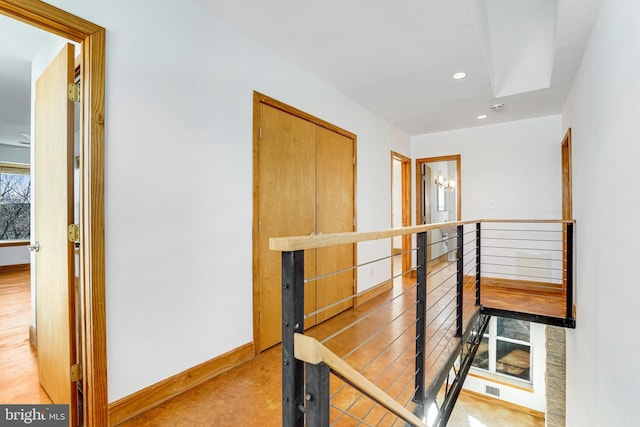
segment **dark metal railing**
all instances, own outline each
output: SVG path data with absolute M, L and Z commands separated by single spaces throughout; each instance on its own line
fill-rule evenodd
M 546 229 L 521 229 L 495 226 L 508 221 L 469 221 L 454 223 L 457 234 L 429 243 L 429 233 L 452 224 L 439 224 L 365 233 L 345 233 L 308 238 L 272 239 L 271 248 L 282 252 L 282 398 L 284 427 L 337 425 L 345 416 L 365 425 L 372 416 L 379 424 L 390 415 L 409 424 L 420 425 L 429 405 L 436 401 L 442 384 L 446 386 L 443 402 L 436 403 L 439 409 L 437 423 L 445 423 L 455 402 L 490 315 L 524 318 L 532 321 L 574 327 L 573 310 L 573 253 L 574 223 L 565 221 L 510 221 L 519 224 L 553 223 L 562 225 L 562 240 L 536 238 L 533 233 L 548 233 Z M 416 256 L 412 271 L 391 275 L 391 281 L 404 280 L 401 291 L 394 288 L 394 295 L 367 308 L 357 307 L 340 316 L 350 317 L 350 323 L 330 329 L 331 325 L 306 331 L 313 344 L 329 355 L 329 361 L 300 356 L 296 351 L 296 334 L 305 334 L 304 285 L 315 278 L 305 278 L 304 265 L 305 249 L 375 240 L 409 234 L 415 235 L 416 247 L 409 251 Z M 524 311 L 513 307 L 492 305 L 492 295 L 502 282 L 512 286 L 516 279 L 507 279 L 521 256 L 513 251 L 534 250 L 536 244 L 553 252 L 560 245 L 563 294 L 566 298 L 566 311 L 558 317 Z M 445 245 L 445 241 L 455 243 L 455 247 L 428 261 L 427 256 L 429 245 Z M 360 395 L 344 407 L 333 402 L 354 388 Z M 535 278 L 529 277 L 532 290 L 540 294 L 547 289 L 536 285 Z M 527 290 L 512 289 L 514 295 L 521 296 Z M 415 283 L 401 278 L 414 273 Z M 346 331 L 361 340 L 351 343 Z M 381 260 L 373 260 L 352 267 L 358 268 Z M 484 222 L 494 224 L 483 228 Z

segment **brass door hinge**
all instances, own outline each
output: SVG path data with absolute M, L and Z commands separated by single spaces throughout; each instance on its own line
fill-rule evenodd
M 71 381 L 81 381 L 83 378 L 82 366 L 81 363 L 76 363 L 71 366 Z
M 68 227 L 68 239 L 70 242 L 74 242 L 79 241 L 80 236 L 79 233 L 79 225 L 75 224 L 70 224 Z
M 80 102 L 80 85 L 78 84 L 69 84 L 68 87 L 68 99 L 71 101 L 76 102 Z

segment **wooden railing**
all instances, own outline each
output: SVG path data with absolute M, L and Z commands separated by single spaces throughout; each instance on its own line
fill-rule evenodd
M 426 426 L 423 421 L 393 399 L 363 375 L 328 349 L 314 338 L 301 334 L 296 333 L 294 337 L 295 351 L 295 357 L 303 362 L 313 365 L 325 364 L 331 372 L 335 373 L 359 391 L 373 400 L 381 404 L 390 411 L 402 419 L 411 424 L 417 426 Z M 328 388 L 325 388 L 326 396 L 316 398 L 318 399 L 328 399 Z M 328 425 L 329 420 L 327 416 L 326 420 Z
M 379 408 L 413 425 L 423 426 L 426 405 L 434 399 L 461 349 L 468 334 L 464 332 L 480 312 L 570 327 L 576 327 L 573 315 L 573 221 L 553 220 L 480 220 L 424 225 L 376 231 L 276 238 L 270 239 L 270 249 L 282 252 L 282 288 L 283 426 L 322 426 L 337 423 L 345 416 L 367 423 L 364 418 L 373 416 Z M 410 283 L 396 275 L 391 281 L 403 280 L 402 291 L 394 289 L 395 296 L 389 295 L 367 307 L 357 307 L 326 322 L 337 324 L 338 331 L 326 332 L 332 325 L 321 325 L 305 334 L 304 292 L 306 280 L 304 274 L 304 250 L 385 239 L 415 234 L 415 279 Z M 365 374 L 385 358 L 387 349 L 397 355 L 390 365 L 412 364 L 411 372 L 398 374 L 393 381 L 406 383 L 394 398 L 390 394 L 393 386 L 382 387 L 388 366 L 374 378 Z M 428 232 L 454 227 L 456 235 L 445 240 L 452 243 L 451 258 L 443 255 L 436 260 L 427 260 L 428 245 L 444 244 L 444 239 L 429 243 Z M 342 408 L 332 405 L 331 400 L 348 385 L 371 400 L 370 407 L 358 415 L 353 413 L 362 402 L 358 397 Z M 352 334 L 366 341 L 341 356 L 328 344 L 349 328 L 367 330 Z M 517 304 L 531 294 L 550 304 L 555 303 L 559 294 L 566 305 L 559 313 L 539 313 Z M 371 342 L 387 326 L 402 333 L 402 338 L 393 337 L 385 344 Z M 364 361 L 354 355 L 367 345 L 377 352 Z M 342 382 L 334 387 L 329 378 L 330 372 Z M 391 313 L 383 320 L 373 318 L 386 311 Z M 384 326 L 369 333 L 369 324 Z M 385 414 L 380 414 L 375 422 L 382 424 Z M 437 419 L 446 423 L 447 413 Z M 345 327 L 341 317 L 352 322 Z M 502 301 L 502 305 L 493 306 L 495 300 Z M 495 292 L 501 292 L 500 298 L 495 298 Z M 394 348 L 401 341 L 403 348 Z M 416 352 L 405 353 L 414 347 Z

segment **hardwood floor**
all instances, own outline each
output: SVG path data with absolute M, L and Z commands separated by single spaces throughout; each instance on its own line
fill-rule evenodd
M 402 403 L 409 401 L 413 391 L 412 377 L 413 352 L 403 350 L 411 347 L 416 331 L 411 327 L 415 292 L 412 288 L 415 279 L 396 279 L 392 290 L 304 332 L 326 343 L 325 345 Z M 122 424 L 131 427 L 143 425 L 164 426 L 199 426 L 203 425 L 230 426 L 281 426 L 281 350 L 279 345 L 264 352 L 257 357 Z M 446 287 L 436 289 L 440 281 L 435 277 L 429 286 L 431 298 L 430 313 L 427 318 L 429 343 L 427 351 L 428 379 L 436 374 L 448 347 L 456 343 L 451 326 L 455 320 L 446 309 L 453 295 Z M 507 426 L 544 426 L 544 421 L 512 409 L 495 408 L 483 401 L 462 395 L 449 423 L 450 426 L 494 427 Z M 394 421 L 364 397 L 359 399 L 358 394 L 338 380 L 332 377 L 331 386 L 332 403 L 331 420 L 339 425 L 393 425 Z M 471 285 L 465 287 L 465 319 L 469 319 L 474 310 L 475 291 Z M 335 334 L 356 319 L 367 318 L 345 333 Z M 451 274 L 450 265 L 438 272 L 444 277 Z M 345 415 L 337 408 L 348 411 L 357 418 Z M 402 336 L 391 344 L 389 336 Z M 488 289 L 487 298 L 492 294 Z
M 29 333 L 31 310 L 30 277 L 29 269 L 1 269 L 0 275 L 0 402 L 4 404 L 33 403 L 39 403 L 46 404 L 51 402 L 44 389 L 40 386 L 38 378 L 37 353 L 29 341 Z

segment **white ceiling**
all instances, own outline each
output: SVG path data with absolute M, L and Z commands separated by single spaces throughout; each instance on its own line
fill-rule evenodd
M 194 0 L 210 12 L 296 63 L 301 67 L 411 135 L 440 131 L 560 113 L 576 72 L 599 5 L 600 0 L 353 0 L 327 1 L 296 0 Z M 504 103 L 504 110 L 495 114 L 488 107 L 497 102 Z M 452 73 L 466 71 L 467 79 L 452 81 Z M 497 98 L 493 89 L 498 93 L 519 93 Z M 481 122 L 475 117 L 486 113 L 489 117 Z M 547 89 L 540 85 L 546 79 Z
M 214 15 L 248 34 L 260 43 L 276 51 L 410 135 L 460 128 L 560 113 L 577 69 L 599 5 L 600 0 L 319 0 L 193 0 Z M 0 144 L 20 144 L 29 133 L 30 89 L 30 60 L 47 37 L 47 33 L 0 16 Z M 451 75 L 461 70 L 469 75 L 464 80 L 452 80 Z M 500 112 L 490 111 L 489 106 L 498 101 L 506 107 Z M 487 113 L 488 118 L 481 121 L 475 117 Z

